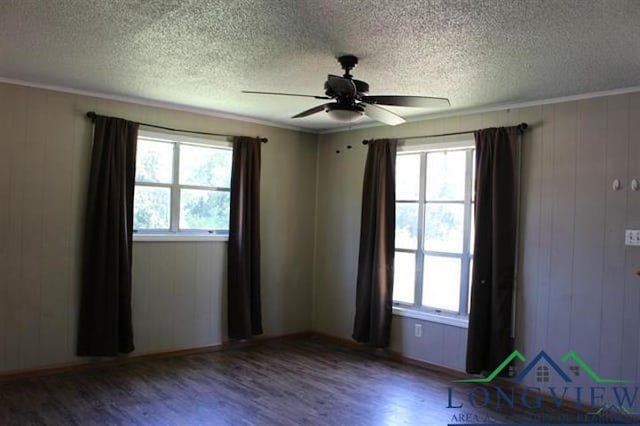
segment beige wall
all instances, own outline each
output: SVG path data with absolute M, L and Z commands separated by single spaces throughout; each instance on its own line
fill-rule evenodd
M 90 150 L 91 125 L 83 114 L 89 110 L 167 126 L 225 133 L 269 137 L 269 143 L 263 146 L 262 191 L 262 243 L 263 315 L 265 335 L 277 335 L 310 329 L 311 286 L 313 263 L 313 223 L 315 211 L 316 135 L 232 120 L 0 83 L 0 373 L 80 361 L 74 357 L 81 249 L 80 244 Z M 152 352 L 216 344 L 225 339 L 225 280 L 226 242 L 135 242 L 134 247 L 134 324 L 137 353 Z
M 640 193 L 629 190 L 629 181 L 634 177 L 640 179 L 640 93 L 582 101 L 410 123 L 397 127 L 383 127 L 321 135 L 319 141 L 318 216 L 313 328 L 345 339 L 350 337 L 353 323 L 360 217 L 361 189 L 366 149 L 361 143 L 364 138 L 397 137 L 459 131 L 527 122 L 531 125 L 524 138 L 520 259 L 520 281 L 518 286 L 517 347 L 530 356 L 543 349 L 556 358 L 570 349 L 576 350 L 602 377 L 640 380 L 640 279 L 633 274 L 640 265 L 640 248 L 624 246 L 624 228 L 640 229 Z M 466 329 L 394 316 L 392 348 L 414 358 L 463 370 L 466 339 Z M 423 338 L 413 337 L 414 323 L 423 323 Z M 624 188 L 616 193 L 610 188 L 614 178 L 622 180 Z
M 360 218 L 361 188 L 366 149 L 361 143 L 363 138 L 421 135 L 528 122 L 531 126 L 524 137 L 517 345 L 527 356 L 543 349 L 556 357 L 573 348 L 603 377 L 640 380 L 640 280 L 633 274 L 640 265 L 640 249 L 623 245 L 624 228 L 640 229 L 640 193 L 629 190 L 629 179 L 640 178 L 640 93 L 521 109 L 410 123 L 397 127 L 380 127 L 318 136 L 243 122 L 0 83 L 0 373 L 79 361 L 74 355 L 82 215 L 90 150 L 90 125 L 83 114 L 88 110 L 171 126 L 267 137 L 271 140 L 263 149 L 262 223 L 263 265 L 263 312 L 267 336 L 311 329 L 350 339 L 353 318 Z M 225 338 L 225 242 L 136 242 L 134 248 L 134 323 L 138 354 L 221 343 Z M 392 348 L 410 357 L 463 370 L 466 329 L 405 318 L 394 317 Z M 413 324 L 423 323 L 423 338 L 413 337 Z M 611 183 L 616 177 L 623 182 L 623 190 L 612 192 Z

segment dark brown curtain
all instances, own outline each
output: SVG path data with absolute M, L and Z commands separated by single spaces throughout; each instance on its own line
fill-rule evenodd
M 97 116 L 95 122 L 88 195 L 85 220 L 80 309 L 77 350 L 79 356 L 114 356 L 120 353 L 128 353 L 134 351 L 131 306 L 131 256 L 133 224 L 133 206 L 137 136 L 139 125 L 122 119 Z
M 476 172 L 475 187 L 476 191 L 474 259 L 472 275 L 472 288 L 467 347 L 466 372 L 474 374 L 493 371 L 513 350 L 513 339 L 511 335 L 513 292 L 516 256 L 520 147 L 520 127 L 482 129 L 475 132 L 476 152 Z
M 356 311 L 352 336 L 354 340 L 381 348 L 389 345 L 392 309 L 395 223 L 395 163 L 397 140 L 382 139 L 369 142 L 363 185 L 361 224 L 356 299 Z
M 234 137 L 230 203 L 230 217 L 228 251 L 228 333 L 230 338 L 245 339 L 262 333 L 260 285 L 260 190 L 261 140 L 244 137 Z

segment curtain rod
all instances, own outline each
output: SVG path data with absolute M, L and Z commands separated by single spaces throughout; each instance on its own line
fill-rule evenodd
M 476 130 L 471 130 L 467 131 L 463 131 L 447 133 L 436 134 L 417 136 L 406 137 L 402 138 L 397 139 L 406 140 L 413 139 L 428 138 L 448 136 L 466 134 L 474 132 Z M 528 128 L 528 124 L 523 122 L 517 126 L 521 132 Z M 362 143 L 367 146 L 370 140 L 363 140 Z
M 138 124 L 148 127 L 156 128 L 166 130 L 179 132 L 196 134 L 214 136 L 229 137 L 233 137 L 238 135 L 223 134 L 207 132 L 181 129 L 172 128 L 168 127 L 145 123 L 139 122 Z M 94 122 L 97 116 L 97 115 L 94 111 L 90 111 L 86 113 L 86 117 L 90 118 Z M 267 143 L 269 139 L 265 138 L 257 137 L 262 143 Z

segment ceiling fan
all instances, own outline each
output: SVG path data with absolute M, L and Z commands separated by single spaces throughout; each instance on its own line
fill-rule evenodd
M 365 116 L 388 125 L 396 125 L 406 122 L 403 118 L 387 109 L 381 107 L 378 105 L 424 108 L 439 108 L 451 106 L 448 98 L 391 95 L 375 96 L 368 96 L 369 86 L 366 82 L 354 79 L 350 72 L 357 66 L 358 58 L 352 55 L 339 56 L 338 60 L 345 72 L 342 77 L 330 74 L 324 86 L 326 96 L 319 96 L 299 94 L 251 91 L 243 91 L 243 93 L 307 97 L 333 101 L 311 108 L 296 115 L 291 118 L 303 118 L 324 111 L 332 118 L 338 121 L 350 122 L 358 120 Z

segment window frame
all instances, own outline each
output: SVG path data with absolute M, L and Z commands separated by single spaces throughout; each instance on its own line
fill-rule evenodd
M 473 184 L 474 175 L 475 144 L 472 133 L 437 138 L 431 141 L 424 139 L 412 141 L 399 141 L 397 156 L 416 154 L 420 155 L 419 195 L 417 200 L 396 199 L 396 204 L 418 204 L 417 245 L 415 249 L 399 248 L 394 247 L 394 252 L 408 253 L 415 255 L 414 298 L 414 303 L 409 303 L 393 300 L 393 314 L 397 315 L 455 326 L 464 328 L 468 327 L 468 306 L 471 283 L 471 269 L 473 257 L 473 247 L 471 247 L 472 225 L 472 218 L 475 200 Z M 427 154 L 435 152 L 466 150 L 465 165 L 464 200 L 428 201 L 426 196 L 427 174 Z M 451 311 L 422 304 L 422 297 L 424 281 L 424 267 L 425 257 L 431 255 L 460 259 L 460 291 L 458 307 L 458 311 Z M 425 250 L 425 225 L 426 207 L 430 204 L 460 204 L 464 205 L 463 214 L 463 241 L 461 254 L 429 250 Z
M 230 187 L 222 187 L 185 184 L 180 184 L 180 146 L 193 146 L 232 151 L 233 143 L 227 139 L 197 137 L 166 131 L 147 130 L 140 128 L 138 135 L 138 140 L 143 139 L 154 142 L 168 143 L 172 145 L 172 179 L 171 183 L 135 181 L 135 187 L 168 188 L 170 192 L 169 208 L 170 212 L 169 223 L 169 229 L 134 229 L 133 237 L 134 241 L 145 242 L 168 241 L 228 241 L 228 230 L 186 229 L 180 229 L 180 202 L 181 190 L 188 189 L 213 191 L 230 193 Z

